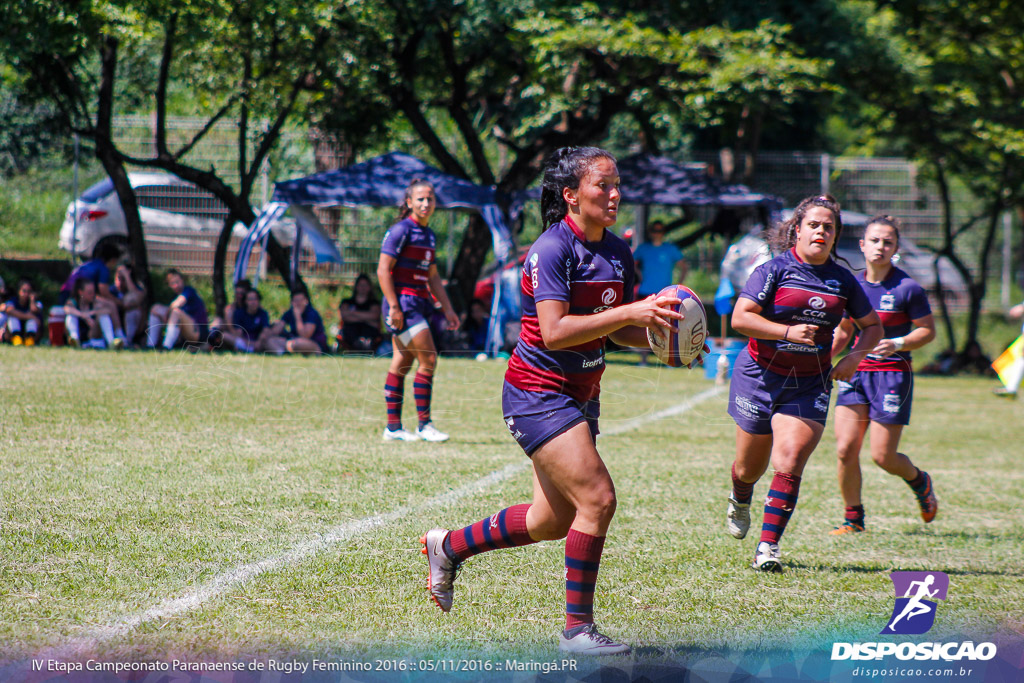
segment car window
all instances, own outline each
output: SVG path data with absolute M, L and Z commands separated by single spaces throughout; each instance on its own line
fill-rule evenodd
M 111 193 L 114 189 L 112 180 L 108 177 L 90 187 L 81 194 L 80 200 L 84 202 L 93 203 L 97 202 Z
M 150 185 L 136 188 L 136 194 L 141 207 L 206 219 L 222 219 L 227 213 L 227 207 L 219 200 L 210 193 L 194 186 L 188 185 Z

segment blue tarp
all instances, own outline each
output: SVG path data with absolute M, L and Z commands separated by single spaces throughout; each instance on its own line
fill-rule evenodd
M 620 160 L 618 165 L 624 202 L 638 204 L 683 205 L 713 205 L 729 207 L 761 206 L 771 210 L 781 210 L 783 202 L 777 197 L 753 192 L 744 185 L 724 183 L 707 173 L 702 165 L 691 165 L 680 163 L 666 157 L 638 154 Z
M 781 211 L 782 203 L 778 197 L 753 192 L 744 185 L 724 183 L 707 174 L 703 164 L 684 164 L 668 158 L 646 154 L 637 154 L 619 160 L 617 164 L 621 182 L 622 202 L 642 205 L 749 207 L 760 207 L 768 211 Z M 540 189 L 531 189 L 518 194 L 512 213 L 517 216 L 524 202 L 530 200 L 540 200 Z

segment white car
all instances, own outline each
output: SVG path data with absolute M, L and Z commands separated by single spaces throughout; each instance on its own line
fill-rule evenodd
M 164 252 L 178 248 L 214 250 L 228 208 L 212 194 L 172 174 L 152 172 L 131 172 L 128 178 L 136 194 L 147 249 L 152 253 Z M 124 214 L 111 180 L 106 178 L 86 190 L 76 201 L 69 204 L 59 237 L 59 248 L 89 258 L 100 244 L 111 242 L 124 249 L 127 243 L 127 228 Z M 274 226 L 275 237 L 287 245 L 294 241 L 294 225 L 287 221 Z M 244 236 L 247 230 L 245 224 L 237 223 L 232 230 L 236 236 Z

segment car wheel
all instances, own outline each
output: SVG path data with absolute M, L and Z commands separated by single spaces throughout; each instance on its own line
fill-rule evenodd
M 128 244 L 127 240 L 124 236 L 116 235 L 107 236 L 99 240 L 94 247 L 92 257 L 97 258 L 99 253 L 105 244 L 111 244 L 115 246 L 124 254 L 127 252 Z

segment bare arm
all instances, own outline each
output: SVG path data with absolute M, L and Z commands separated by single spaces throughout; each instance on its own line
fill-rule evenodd
M 836 356 L 844 350 L 854 335 L 853 322 L 848 318 L 844 318 L 837 327 L 834 332 L 832 347 L 831 352 L 832 357 Z
M 848 380 L 853 376 L 859 364 L 877 345 L 883 333 L 881 322 L 877 312 L 871 310 L 869 314 L 854 320 L 861 331 L 858 340 L 847 356 L 837 363 L 832 372 L 832 378 L 838 380 Z
M 679 274 L 679 278 L 678 282 L 680 283 L 684 282 L 688 274 L 688 264 L 685 259 L 681 259 L 675 263 L 675 267 L 678 268 Z
M 183 295 L 178 295 L 172 300 L 168 306 L 171 309 L 181 309 L 186 303 L 186 297 Z
M 807 345 L 815 345 L 814 336 L 819 327 L 815 325 L 799 324 L 790 326 L 783 323 L 771 321 L 761 315 L 763 308 L 751 300 L 741 296 L 737 302 L 732 315 L 731 322 L 734 329 L 747 336 L 763 340 L 782 340 Z
M 656 297 L 652 295 L 642 300 L 589 315 L 570 315 L 568 302 L 553 300 L 537 301 L 538 320 L 543 341 L 549 349 L 562 349 L 588 342 L 632 326 L 635 330 L 626 331 L 624 335 L 612 337 L 614 342 L 632 346 L 647 346 L 646 334 L 640 338 L 644 329 L 655 326 L 672 329 L 672 320 L 682 319 L 682 315 L 665 307 L 680 302 L 676 297 Z
M 392 276 L 392 270 L 397 262 L 397 258 L 381 252 L 378 264 L 377 271 L 378 280 L 381 288 L 382 294 L 389 305 L 388 323 L 394 330 L 401 330 L 404 326 L 404 317 L 400 308 L 399 303 Z
M 901 338 L 891 339 L 881 339 L 871 352 L 886 357 L 900 350 L 909 351 L 921 348 L 929 343 L 935 338 L 936 334 L 934 319 L 932 315 L 928 315 L 912 321 L 914 327 L 911 332 Z M 902 344 L 898 340 L 902 338 Z

